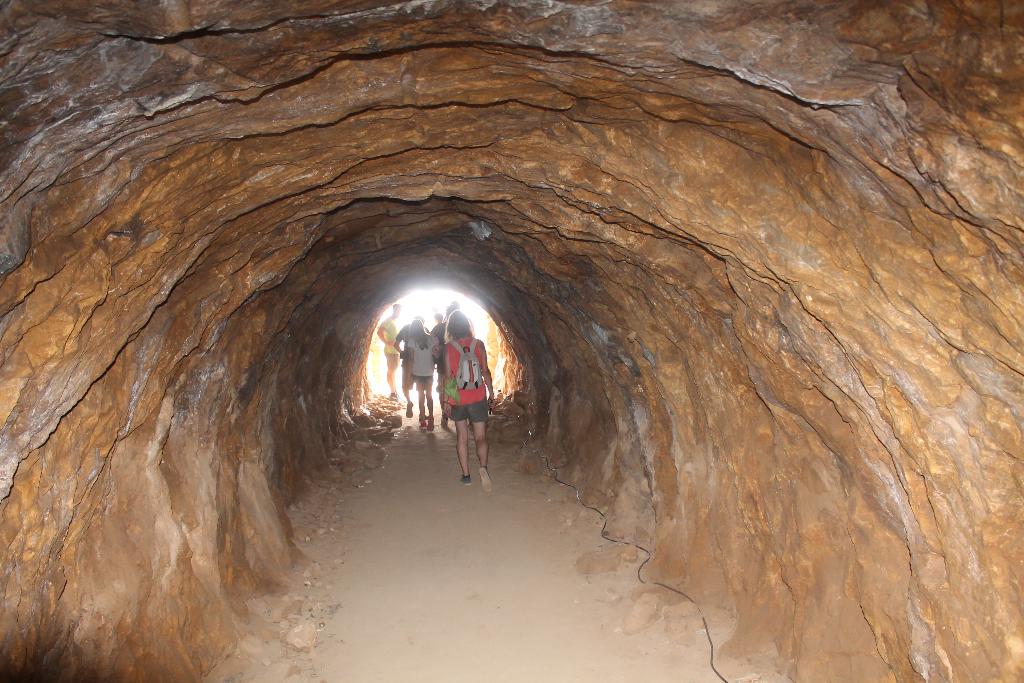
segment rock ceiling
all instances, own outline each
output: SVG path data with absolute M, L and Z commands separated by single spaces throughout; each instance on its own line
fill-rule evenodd
M 6 547 L 0 632 L 4 669 L 29 676 L 195 679 L 222 655 L 246 594 L 269 586 L 291 559 L 284 505 L 301 490 L 303 472 L 339 446 L 340 421 L 363 400 L 362 362 L 378 312 L 406 288 L 423 280 L 457 287 L 486 303 L 521 361 L 537 442 L 561 454 L 574 481 L 610 512 L 615 532 L 655 547 L 651 571 L 733 616 L 732 650 L 773 649 L 795 680 L 1011 680 L 1024 676 L 1022 400 L 1024 393 L 1022 264 L 1024 11 L 1011 3 L 915 2 L 454 2 L 57 2 L 3 4 L 0 278 L 0 545 Z

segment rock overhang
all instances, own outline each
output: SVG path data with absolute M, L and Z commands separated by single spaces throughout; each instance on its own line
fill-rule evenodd
M 725 2 L 691 7 L 629 3 L 365 3 L 340 9 L 328 2 L 294 16 L 276 2 L 233 8 L 217 1 L 143 15 L 112 2 L 83 9 L 68 1 L 39 16 L 21 5 L 4 10 L 20 38 L 5 79 L 8 108 L 0 340 L 5 365 L 2 444 L 5 490 L 21 463 L 22 491 L 4 510 L 49 509 L 58 526 L 8 520 L 7 541 L 24 552 L 33 527 L 60 549 L 68 502 L 32 502 L 32 481 L 81 479 L 78 501 L 103 469 L 139 450 L 188 448 L 184 424 L 163 418 L 208 404 L 200 422 L 235 454 L 242 446 L 216 428 L 217 420 L 255 420 L 300 455 L 277 456 L 270 437 L 243 445 L 264 460 L 282 491 L 292 491 L 299 462 L 325 448 L 292 433 L 303 420 L 330 433 L 330 415 L 273 415 L 274 376 L 293 374 L 310 401 L 354 386 L 373 317 L 402 279 L 442 268 L 459 289 L 478 287 L 530 368 L 547 443 L 575 454 L 570 472 L 612 509 L 622 534 L 657 543 L 653 567 L 736 612 L 739 644 L 771 643 L 808 680 L 842 660 L 871 677 L 964 677 L 967 671 L 1019 672 L 1019 646 L 956 613 L 998 614 L 1006 633 L 1022 620 L 1012 597 L 1020 546 L 1005 534 L 1019 521 L 1020 409 L 1020 167 L 1019 97 L 1006 36 L 1019 35 L 1020 16 L 979 8 L 798 6 L 790 16 Z M 23 553 L 24 566 L 49 579 L 75 570 Z M 751 627 L 772 614 L 803 626 L 779 636 Z M 316 376 L 306 357 L 337 363 L 333 388 Z M 842 623 L 850 641 L 822 646 L 813 635 Z M 230 401 L 234 379 L 247 388 L 245 402 Z M 492 227 L 485 241 L 473 236 L 473 221 Z M 229 408 L 203 403 L 204 391 L 221 397 Z

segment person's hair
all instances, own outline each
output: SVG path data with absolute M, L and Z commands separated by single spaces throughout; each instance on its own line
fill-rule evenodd
M 472 336 L 473 332 L 472 326 L 467 316 L 459 310 L 455 310 L 449 315 L 446 328 L 446 338 L 450 341 Z
M 415 345 L 422 349 L 426 349 L 429 344 L 429 336 L 421 318 L 415 318 L 411 324 L 410 333 L 411 339 Z
M 444 320 L 444 315 L 440 313 L 435 313 L 434 318 L 437 324 L 438 323 L 442 323 Z
M 451 313 L 460 309 L 460 304 L 457 300 L 453 300 L 447 307 L 446 312 L 450 315 Z
M 392 307 L 392 313 L 394 314 L 401 310 L 401 304 L 397 303 L 394 303 Z

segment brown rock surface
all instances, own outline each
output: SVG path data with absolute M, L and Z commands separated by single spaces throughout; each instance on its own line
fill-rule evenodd
M 311 621 L 303 621 L 291 628 L 284 636 L 284 641 L 290 646 L 298 650 L 312 650 L 316 643 L 317 638 L 316 627 Z
M 575 564 L 577 571 L 585 575 L 606 573 L 617 571 L 626 564 L 636 561 L 638 556 L 636 549 L 628 546 L 612 545 L 606 545 L 599 548 L 585 553 L 579 556 Z
M 623 621 L 622 629 L 625 634 L 630 635 L 638 633 L 653 625 L 661 616 L 663 606 L 659 601 L 657 596 L 651 593 L 644 593 L 635 600 Z
M 147 3 L 58 1 L 3 4 L 0 278 L 0 582 L 0 671 L 35 680 L 196 680 L 231 647 L 247 596 L 270 587 L 295 555 L 284 510 L 312 472 L 347 454 L 353 415 L 367 398 L 362 371 L 374 321 L 383 308 L 414 283 L 444 284 L 471 293 L 489 308 L 516 359 L 529 432 L 592 503 L 609 512 L 611 533 L 653 549 L 648 574 L 730 614 L 732 651 L 774 649 L 795 681 L 992 681 L 1024 678 L 1024 436 L 1022 9 L 1015 3 L 613 2 L 231 2 Z

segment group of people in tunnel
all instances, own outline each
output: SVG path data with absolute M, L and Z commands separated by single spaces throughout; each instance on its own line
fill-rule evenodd
M 398 400 L 396 376 L 401 366 L 401 386 L 406 405 L 406 418 L 413 417 L 413 392 L 417 395 L 419 427 L 425 431 L 433 431 L 435 426 L 433 392 L 437 393 L 442 414 L 441 423 L 446 430 L 450 419 L 456 428 L 456 449 L 461 471 L 461 482 L 468 485 L 472 482 L 469 470 L 469 435 L 472 430 L 479 464 L 479 475 L 484 489 L 489 491 L 492 485 L 487 467 L 488 451 L 486 432 L 487 419 L 495 398 L 495 394 L 484 342 L 474 336 L 473 325 L 456 300 L 447 307 L 445 314 L 435 313 L 433 326 L 428 332 L 425 317 L 417 316 L 408 324 L 399 329 L 400 303 L 393 304 L 391 315 L 378 326 L 377 334 L 384 346 L 390 398 Z M 434 385 L 435 369 L 437 380 Z

